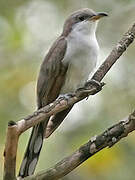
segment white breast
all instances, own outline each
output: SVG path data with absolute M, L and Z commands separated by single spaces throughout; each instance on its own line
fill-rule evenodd
M 69 64 L 66 76 L 65 82 L 61 90 L 61 94 L 73 92 L 78 88 L 82 86 L 86 81 L 88 79 L 89 75 L 93 70 L 96 66 L 98 53 L 99 47 L 95 36 L 95 32 L 92 36 L 81 34 L 75 34 L 81 32 L 73 32 L 72 34 L 68 36 L 67 41 L 67 50 L 64 58 L 63 61 L 64 64 L 68 63 Z

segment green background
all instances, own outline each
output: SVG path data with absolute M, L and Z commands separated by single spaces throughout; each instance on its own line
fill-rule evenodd
M 100 47 L 99 65 L 105 59 L 111 50 L 120 39 L 123 33 L 134 23 L 135 17 L 135 0 L 129 0 L 66 0 L 33 0 L 29 1 L 23 0 L 0 0 L 0 176 L 2 179 L 3 167 L 3 153 L 6 133 L 7 123 L 11 120 L 16 121 L 32 113 L 36 108 L 36 81 L 40 65 L 48 49 L 56 38 L 61 33 L 63 24 L 66 17 L 72 12 L 80 8 L 88 7 L 100 12 L 104 11 L 108 13 L 110 17 L 100 20 L 97 32 L 97 37 Z M 109 72 L 104 80 L 107 84 L 100 93 L 76 105 L 68 117 L 57 131 L 46 141 L 42 150 L 39 162 L 37 167 L 37 171 L 50 167 L 60 160 L 74 151 L 81 145 L 88 141 L 91 137 L 102 132 L 108 127 L 122 119 L 132 112 L 135 107 L 135 58 L 135 46 L 134 42 Z M 135 167 L 134 163 L 135 159 L 135 134 L 133 133 L 112 148 L 103 150 L 85 162 L 79 167 L 63 179 L 72 180 L 112 180 L 116 179 L 121 180 L 134 180 L 134 175 Z M 20 137 L 17 158 L 17 171 L 18 169 L 26 146 L 30 131 L 28 131 Z

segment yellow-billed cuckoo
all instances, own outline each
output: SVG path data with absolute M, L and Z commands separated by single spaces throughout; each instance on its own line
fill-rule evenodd
M 92 72 L 96 65 L 98 55 L 99 47 L 96 38 L 95 34 L 98 20 L 103 17 L 108 15 L 105 13 L 97 13 L 90 9 L 87 8 L 76 11 L 69 16 L 65 22 L 62 33 L 54 43 L 47 54 L 41 66 L 37 84 L 37 99 L 38 109 L 52 102 L 61 94 L 71 93 L 82 86 L 88 78 L 89 74 Z M 71 109 L 71 107 L 47 119 L 43 122 L 37 125 L 33 128 L 31 136 L 25 154 L 21 167 L 19 174 L 19 176 L 24 177 L 33 174 L 38 160 L 43 141 L 44 136 L 49 137 L 52 133 L 60 124 L 64 119 Z

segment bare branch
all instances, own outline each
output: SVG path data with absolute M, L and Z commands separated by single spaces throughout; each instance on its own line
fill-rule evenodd
M 11 121 L 10 123 L 9 121 L 8 127 L 6 141 L 4 155 L 4 178 L 2 179 L 7 180 L 16 180 L 16 173 L 15 175 L 16 167 L 16 158 L 18 142 L 18 137 L 19 137 L 18 135 L 16 123 L 15 123 Z
M 30 176 L 23 179 L 24 180 L 37 180 L 35 179 L 44 180 L 57 180 L 61 178 L 69 173 L 77 167 L 82 163 L 99 151 L 106 147 L 111 147 L 116 143 L 122 138 L 125 137 L 131 132 L 135 130 L 135 111 L 127 118 L 126 118 L 118 123 L 109 128 L 101 134 L 90 139 L 90 141 L 83 145 L 76 151 L 71 155 L 65 158 L 59 162 L 53 167 L 46 171 L 45 170 L 40 172 L 35 175 Z

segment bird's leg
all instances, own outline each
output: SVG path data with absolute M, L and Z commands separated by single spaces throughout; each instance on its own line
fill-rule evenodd
M 87 81 L 84 86 L 85 87 L 78 88 L 76 91 L 77 94 L 78 92 L 78 96 L 81 96 L 81 94 L 86 93 L 88 94 L 88 98 L 87 96 L 88 99 L 89 95 L 93 95 L 97 93 L 102 90 L 102 87 L 106 84 L 103 82 L 99 82 L 93 79 L 88 81 Z M 94 91 L 91 89 L 95 88 L 95 90 Z

